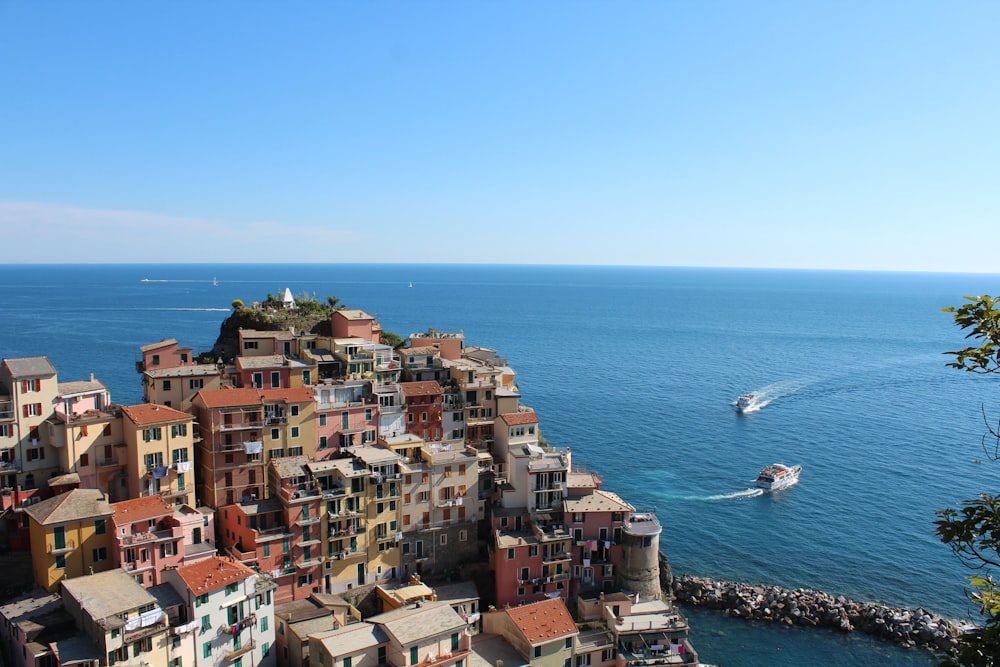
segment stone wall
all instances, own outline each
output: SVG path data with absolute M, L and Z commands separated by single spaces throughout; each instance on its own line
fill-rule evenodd
M 910 609 L 857 601 L 808 589 L 785 590 L 779 587 L 754 585 L 689 576 L 678 576 L 673 579 L 672 590 L 678 602 L 715 609 L 725 610 L 727 615 L 752 620 L 778 622 L 790 625 L 831 628 L 844 632 L 859 631 L 907 646 L 924 646 L 931 649 L 951 653 L 956 652 L 958 645 L 957 639 L 966 628 L 955 622 L 936 615 L 922 608 Z

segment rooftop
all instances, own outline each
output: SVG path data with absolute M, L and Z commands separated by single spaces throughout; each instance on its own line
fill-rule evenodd
M 560 598 L 555 598 L 504 610 L 496 613 L 504 613 L 508 614 L 515 626 L 531 646 L 535 646 L 577 635 L 578 631 L 574 621 Z
M 193 564 L 181 567 L 176 570 L 177 574 L 194 595 L 201 595 L 221 588 L 227 585 L 242 581 L 255 573 L 251 569 L 237 561 L 219 556 L 215 556 Z
M 427 638 L 462 630 L 467 626 L 466 622 L 447 602 L 422 602 L 396 609 L 368 618 L 370 622 L 379 624 L 402 645 L 406 646 Z
M 350 320 L 373 320 L 376 318 L 364 311 L 359 309 L 341 309 L 334 312 L 344 318 Z
M 442 387 L 435 381 L 419 381 L 415 382 L 400 382 L 399 386 L 405 396 L 433 396 L 442 394 Z
M 128 419 L 132 421 L 135 425 L 140 426 L 176 421 L 190 421 L 194 419 L 190 414 L 179 411 L 170 407 L 154 404 L 140 404 L 129 406 L 123 406 L 122 411 Z
M 63 580 L 62 585 L 65 594 L 76 600 L 84 611 L 97 621 L 134 610 L 144 605 L 155 604 L 155 598 L 132 578 L 124 569 L 115 569 L 95 574 Z
M 3 363 L 8 369 L 12 378 L 16 380 L 24 378 L 35 377 L 50 377 L 56 375 L 56 371 L 46 356 L 22 358 L 4 359 Z
M 145 345 L 139 348 L 141 352 L 145 352 L 168 346 L 177 344 L 177 340 L 173 338 L 165 339 L 158 342 Z
M 83 380 L 77 381 L 59 382 L 57 391 L 60 396 L 65 397 L 103 391 L 107 390 L 106 386 L 101 382 L 97 380 Z
M 533 411 L 525 411 L 521 412 L 502 414 L 499 418 L 509 425 L 519 425 L 536 423 L 540 422 L 537 416 Z
M 166 502 L 160 495 L 151 495 L 118 502 L 109 505 L 114 513 L 112 520 L 117 526 L 138 521 L 144 521 L 173 514 L 173 507 Z
M 52 525 L 74 521 L 111 516 L 114 512 L 109 503 L 105 500 L 103 492 L 97 489 L 74 489 L 68 492 L 26 507 L 25 512 L 41 525 Z
M 385 635 L 380 627 L 366 622 L 362 622 L 345 626 L 317 636 L 332 657 L 351 655 L 387 642 Z
M 563 499 L 565 512 L 618 512 L 635 511 L 634 507 L 612 492 L 596 489 L 591 493 L 583 496 Z
M 181 366 L 169 368 L 158 368 L 145 371 L 145 375 L 154 378 L 193 377 L 215 375 L 220 375 L 219 367 L 214 364 L 195 364 L 193 365 Z
M 249 388 L 225 388 L 216 390 L 202 390 L 197 394 L 208 409 L 233 407 L 258 406 L 262 405 L 258 389 Z

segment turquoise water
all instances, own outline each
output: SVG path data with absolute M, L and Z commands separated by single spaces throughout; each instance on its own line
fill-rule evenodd
M 234 298 L 249 302 L 284 290 L 338 296 L 346 306 L 372 311 L 386 329 L 403 335 L 432 328 L 464 331 L 467 344 L 495 347 L 517 372 L 524 402 L 537 410 L 546 439 L 573 450 L 574 463 L 601 471 L 606 485 L 639 507 L 655 507 L 664 528 L 662 547 L 678 572 L 788 586 L 806 586 L 852 597 L 927 608 L 958 619 L 969 613 L 962 589 L 966 573 L 933 534 L 934 510 L 997 487 L 1000 466 L 981 465 L 982 405 L 993 407 L 998 381 L 946 369 L 943 351 L 963 345 L 962 334 L 939 308 L 960 303 L 961 295 L 1000 292 L 999 276 L 656 268 L 370 265 L 1 267 L 0 356 L 48 355 L 65 381 L 97 375 L 120 403 L 138 402 L 142 392 L 134 367 L 138 346 L 171 336 L 198 351 L 210 347 Z M 694 640 L 704 660 L 727 665 L 932 664 L 931 655 L 856 636 L 744 624 L 703 612 L 693 615 Z M 803 465 L 802 482 L 790 490 L 755 498 L 740 497 L 761 467 L 776 462 Z M 740 415 L 731 406 L 738 393 L 763 391 L 770 402 L 757 412 Z

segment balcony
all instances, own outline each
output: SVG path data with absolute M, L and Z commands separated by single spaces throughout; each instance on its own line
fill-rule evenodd
M 0 460 L 0 471 L 21 471 L 21 466 L 20 462 L 16 460 L 12 461 L 4 461 Z
M 300 539 L 295 543 L 297 547 L 302 547 L 302 548 L 316 545 L 320 544 L 321 540 L 319 534 L 314 536 L 309 536 L 308 538 L 304 538 Z
M 321 516 L 313 516 L 315 517 L 301 518 L 294 522 L 299 526 L 304 526 L 313 525 L 321 521 Z
M 63 545 L 59 546 L 53 544 L 48 548 L 48 553 L 53 556 L 65 554 L 75 550 L 76 546 L 74 541 L 65 541 Z
M 239 649 L 233 651 L 225 656 L 225 660 L 230 661 L 235 659 L 253 650 L 256 646 L 255 640 L 251 640 Z
M 104 468 L 125 465 L 124 461 L 120 462 L 116 456 L 108 458 L 101 458 L 97 459 L 97 466 L 100 468 Z
M 246 421 L 235 423 L 222 423 L 217 425 L 217 431 L 222 432 L 229 432 L 252 429 L 259 429 L 264 426 L 264 422 L 259 420 L 254 421 Z
M 121 546 L 130 546 L 152 542 L 157 542 L 182 538 L 179 527 L 176 536 L 172 530 L 149 531 L 130 535 L 121 536 L 120 540 Z

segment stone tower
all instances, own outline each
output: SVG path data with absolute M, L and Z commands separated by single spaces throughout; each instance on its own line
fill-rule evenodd
M 661 599 L 659 551 L 659 542 L 662 528 L 653 511 L 637 511 L 632 513 L 622 532 L 623 548 L 623 561 L 619 571 L 622 589 L 638 595 L 642 599 Z

